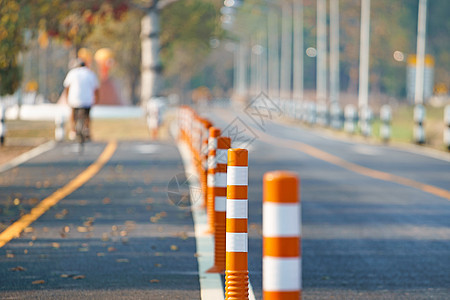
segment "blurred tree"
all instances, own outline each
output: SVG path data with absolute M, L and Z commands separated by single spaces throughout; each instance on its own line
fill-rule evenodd
M 4 0 L 0 0 L 0 95 L 11 94 L 17 89 L 21 79 L 21 70 L 18 64 L 18 54 L 23 45 L 23 37 L 21 31 L 24 19 L 20 11 L 20 1 Z

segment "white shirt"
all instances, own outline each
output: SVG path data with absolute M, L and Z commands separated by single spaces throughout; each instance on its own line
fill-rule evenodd
M 95 73 L 86 67 L 78 67 L 69 71 L 63 83 L 64 87 L 69 88 L 68 98 L 68 102 L 69 106 L 76 108 L 87 108 L 91 107 L 94 103 L 95 97 L 95 91 L 99 86 L 99 82 Z

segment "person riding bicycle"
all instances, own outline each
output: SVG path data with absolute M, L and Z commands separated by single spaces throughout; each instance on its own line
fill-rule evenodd
M 77 59 L 76 62 L 75 67 L 69 71 L 63 83 L 67 97 L 68 105 L 72 108 L 71 119 L 71 130 L 69 133 L 69 139 L 74 140 L 76 136 L 75 127 L 75 113 L 77 109 L 85 109 L 87 117 L 85 125 L 87 129 L 87 138 L 90 139 L 90 109 L 93 105 L 98 103 L 99 97 L 99 82 L 95 73 L 86 66 L 84 61 Z

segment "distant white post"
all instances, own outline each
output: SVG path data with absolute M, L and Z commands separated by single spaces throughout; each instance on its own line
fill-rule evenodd
M 416 124 L 415 133 L 415 142 L 421 144 L 425 142 L 425 131 L 423 128 L 424 119 L 426 114 L 425 109 L 423 105 L 424 101 L 423 97 L 424 79 L 425 48 L 426 32 L 426 28 L 427 0 L 419 0 L 418 22 L 417 45 L 416 62 L 415 85 L 415 96 L 414 94 L 415 102 L 415 120 Z
M 366 112 L 368 109 L 369 69 L 369 54 L 370 32 L 370 0 L 361 0 L 361 18 L 360 41 L 360 54 L 359 77 L 358 106 L 360 114 L 360 128 L 367 128 L 365 116 L 367 116 Z
M 327 35 L 326 30 L 326 0 L 317 0 L 317 62 L 316 85 L 316 99 L 318 102 L 322 102 L 326 101 L 327 93 L 327 78 L 326 55 L 327 44 L 326 39 Z

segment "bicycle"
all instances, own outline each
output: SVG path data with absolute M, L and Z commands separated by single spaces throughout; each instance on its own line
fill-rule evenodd
M 87 126 L 87 121 L 89 113 L 89 108 L 75 108 L 74 115 L 75 123 L 76 139 L 80 145 L 80 149 L 83 149 L 84 145 L 84 144 L 89 138 L 89 130 Z

